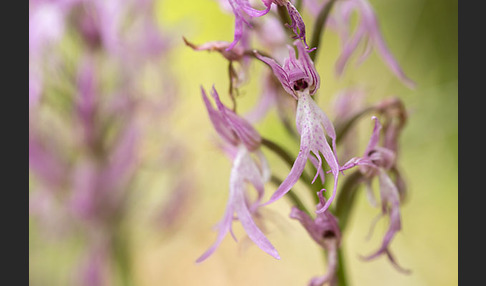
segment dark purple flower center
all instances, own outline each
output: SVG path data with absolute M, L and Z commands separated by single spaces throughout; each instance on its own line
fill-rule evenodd
M 308 88 L 308 83 L 304 79 L 300 79 L 296 81 L 295 80 L 293 87 L 294 90 L 296 91 L 300 90 L 304 90 L 304 89 Z
M 335 231 L 327 230 L 323 233 L 323 238 L 327 239 L 336 237 L 335 233 L 333 232 Z

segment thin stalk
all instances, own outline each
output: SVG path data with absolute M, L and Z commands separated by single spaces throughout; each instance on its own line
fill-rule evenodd
M 317 53 L 320 49 L 319 48 L 320 41 L 324 32 L 324 27 L 329 14 L 336 0 L 330 0 L 321 10 L 318 15 L 316 21 L 314 25 L 314 30 L 312 36 L 311 43 L 310 47 L 314 47 L 318 48 L 314 51 L 310 53 L 310 57 L 315 64 L 315 59 L 317 55 Z
M 336 199 L 334 210 L 334 214 L 338 220 L 341 233 L 344 233 L 345 228 L 347 224 L 356 196 L 358 187 L 361 180 L 362 176 L 359 170 L 357 170 L 347 176 L 343 184 L 340 189 L 338 197 Z M 337 281 L 337 285 L 342 286 L 348 286 L 346 266 L 343 251 L 343 245 L 338 250 L 338 266 L 336 272 Z
M 340 286 L 346 286 L 348 285 L 346 268 L 345 265 L 345 261 L 343 253 L 343 249 L 341 246 L 338 250 L 338 266 L 336 271 L 337 281 L 338 282 L 337 285 Z
M 129 247 L 127 237 L 123 235 L 116 235 L 113 239 L 113 255 L 118 271 L 120 279 L 120 285 L 125 286 L 133 286 L 134 284 L 131 268 L 131 261 Z
M 334 214 L 338 219 L 341 232 L 343 232 L 347 224 L 356 196 L 359 185 L 363 177 L 358 169 L 351 174 L 346 177 L 339 191 L 339 195 L 336 199 L 334 210 Z

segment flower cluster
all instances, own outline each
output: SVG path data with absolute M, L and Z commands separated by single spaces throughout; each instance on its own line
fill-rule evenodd
M 306 39 L 306 25 L 298 10 L 302 8 L 301 1 L 279 0 L 262 0 L 263 8 L 259 9 L 251 6 L 248 0 L 221 0 L 222 7 L 230 8 L 235 17 L 235 29 L 233 42 L 213 41 L 197 45 L 184 38 L 186 45 L 197 51 L 207 50 L 220 53 L 230 64 L 230 82 L 229 95 L 234 105 L 232 110 L 224 105 L 214 87 L 211 92 L 217 108 L 213 108 L 203 88 L 202 96 L 212 124 L 223 141 L 223 149 L 233 162 L 230 178 L 228 203 L 223 218 L 218 225 L 219 232 L 215 243 L 196 260 L 200 262 L 208 258 L 216 249 L 228 232 L 232 233 L 233 221 L 239 221 L 252 241 L 261 249 L 275 258 L 280 259 L 277 251 L 254 222 L 258 210 L 278 201 L 285 196 L 295 205 L 291 210 L 290 217 L 299 221 L 318 245 L 327 253 L 329 269 L 325 275 L 311 279 L 310 285 L 338 285 L 341 280 L 338 259 L 345 223 L 339 220 L 350 212 L 350 207 L 343 202 L 356 195 L 354 191 L 362 182 L 370 190 L 372 178 L 379 177 L 382 215 L 390 217 L 390 227 L 379 250 L 365 258 L 369 260 L 385 253 L 394 265 L 401 270 L 390 252 L 390 241 L 401 228 L 400 204 L 405 192 L 404 182 L 397 168 L 398 135 L 403 127 L 404 119 L 397 125 L 392 123 L 397 117 L 406 118 L 405 108 L 397 98 L 366 107 L 356 104 L 343 103 L 334 111 L 337 116 L 334 123 L 315 100 L 321 85 L 321 78 L 313 60 L 319 51 L 320 28 L 312 36 L 314 47 L 310 48 Z M 367 42 L 367 47 L 358 62 L 364 61 L 374 46 L 391 70 L 406 85 L 413 88 L 414 84 L 405 74 L 387 47 L 379 31 L 378 22 L 371 6 L 366 0 L 349 0 L 343 1 L 327 0 L 320 3 L 305 0 L 305 7 L 317 21 L 339 34 L 342 40 L 342 52 L 336 62 L 336 72 L 340 75 L 361 42 Z M 239 78 L 251 76 L 249 66 L 253 60 L 266 64 L 260 99 L 253 109 L 239 115 L 236 111 L 237 100 L 232 92 L 242 84 L 235 85 Z M 341 166 L 338 156 L 338 144 L 341 139 L 353 140 L 351 129 L 362 115 L 374 111 L 375 126 L 368 147 L 362 157 L 353 156 L 354 149 L 347 150 L 346 158 L 353 158 Z M 263 136 L 251 125 L 260 121 L 272 107 L 276 107 L 279 117 L 291 136 L 300 142 L 300 149 L 295 157 L 279 144 Z M 281 157 L 290 167 L 288 175 L 282 180 L 272 171 L 261 150 L 262 146 Z M 312 215 L 299 198 L 300 194 L 294 188 L 299 179 L 311 190 L 317 204 Z M 379 146 L 381 125 L 378 119 L 378 114 L 387 120 L 383 146 Z M 265 184 L 269 180 L 278 186 L 269 199 L 265 200 Z M 356 10 L 360 17 L 355 31 L 352 35 L 350 14 Z M 339 190 L 344 171 L 359 166 L 359 171 L 354 176 L 344 177 L 345 182 Z M 258 193 L 257 199 L 252 202 L 247 194 L 249 183 Z M 314 168 L 315 174 L 312 179 L 305 171 L 308 160 Z M 332 190 L 328 196 L 325 192 L 329 183 L 328 173 L 332 176 Z M 251 39 L 256 39 L 263 48 L 259 50 L 253 48 Z M 238 71 L 232 68 L 232 62 L 239 62 L 243 68 Z M 295 118 L 295 125 L 288 123 L 293 114 Z M 364 102 L 362 92 L 359 90 L 359 102 Z M 294 35 L 288 36 L 288 27 Z M 393 173 L 394 181 L 387 173 Z

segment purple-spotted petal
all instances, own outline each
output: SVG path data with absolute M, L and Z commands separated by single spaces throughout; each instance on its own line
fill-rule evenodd
M 324 172 L 322 168 L 322 159 L 317 155 L 313 156 L 309 156 L 309 159 L 316 169 L 316 174 L 312 182 L 313 184 L 319 175 L 321 182 L 323 185 L 325 181 L 325 176 Z
M 293 4 L 289 1 L 287 1 L 286 6 L 288 12 L 292 23 L 291 23 L 290 27 L 296 35 L 296 38 L 299 38 L 304 44 L 308 52 L 315 50 L 315 48 L 309 50 L 309 46 L 308 45 L 306 41 L 306 35 L 305 24 L 300 14 Z

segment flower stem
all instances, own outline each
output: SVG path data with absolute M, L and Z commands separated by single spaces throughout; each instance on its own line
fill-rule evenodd
M 340 286 L 346 286 L 348 285 L 346 269 L 345 268 L 345 261 L 343 253 L 343 247 L 341 246 L 338 250 L 338 266 L 336 271 L 337 281 L 337 285 Z
M 116 235 L 113 239 L 113 256 L 117 267 L 120 279 L 120 285 L 125 286 L 133 286 L 134 284 L 131 269 L 131 262 L 128 243 L 126 235 Z
M 315 59 L 317 55 L 317 51 L 319 51 L 319 47 L 320 41 L 324 31 L 324 27 L 329 14 L 331 9 L 336 1 L 337 0 L 330 0 L 321 10 L 318 15 L 314 25 L 314 30 L 312 36 L 311 43 L 310 47 L 316 47 L 317 49 L 309 54 L 311 59 L 315 64 Z
M 336 199 L 334 210 L 334 214 L 338 219 L 341 232 L 343 232 L 348 221 L 356 196 L 358 188 L 360 182 L 363 177 L 359 170 L 357 170 L 345 178 L 344 182 L 340 189 L 338 197 Z
M 336 199 L 334 210 L 334 214 L 338 220 L 341 233 L 344 233 L 345 228 L 347 224 L 356 196 L 359 185 L 363 177 L 362 176 L 361 171 L 357 170 L 346 177 L 343 184 L 340 189 L 338 197 Z M 345 258 L 343 252 L 343 245 L 338 250 L 338 266 L 336 271 L 337 283 L 338 286 L 346 286 L 348 285 L 346 269 L 345 268 Z

